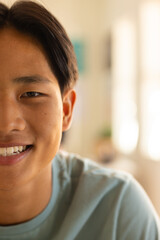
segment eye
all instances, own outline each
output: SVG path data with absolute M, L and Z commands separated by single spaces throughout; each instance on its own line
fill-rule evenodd
M 32 91 L 30 92 L 26 92 L 20 97 L 28 98 L 26 97 L 31 98 L 40 96 L 44 95 L 43 94 L 39 92 Z

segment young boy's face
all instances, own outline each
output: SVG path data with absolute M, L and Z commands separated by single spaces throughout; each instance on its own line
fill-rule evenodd
M 11 29 L 5 29 L 0 31 L 0 189 L 8 189 L 13 188 L 18 185 L 22 185 L 38 175 L 39 172 L 47 167 L 58 150 L 60 142 L 62 130 L 67 129 L 70 121 L 72 109 L 75 99 L 74 91 L 62 97 L 61 94 L 57 79 L 56 79 L 51 70 L 41 46 L 29 37 Z M 27 150 L 19 154 L 12 155 L 13 147 L 15 146 L 20 146 L 19 150 L 27 146 Z M 5 147 L 7 149 L 1 149 Z

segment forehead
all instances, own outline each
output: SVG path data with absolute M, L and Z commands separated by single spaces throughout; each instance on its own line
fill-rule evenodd
M 20 76 L 38 75 L 42 75 L 47 78 L 55 78 L 55 77 L 51 69 L 48 61 L 44 51 L 40 43 L 32 37 L 29 35 L 21 33 L 14 29 L 10 28 L 0 29 L 0 70 L 1 74 L 0 77 L 0 81 L 2 78 L 16 78 Z
M 0 30 L 0 48 L 1 52 L 4 48 L 6 50 L 5 48 L 6 44 L 8 49 L 14 48 L 16 50 L 15 48 L 23 48 L 23 50 L 28 50 L 31 48 L 33 52 L 34 48 L 36 51 L 38 50 L 44 54 L 45 54 L 43 48 L 40 43 L 39 43 L 37 39 L 28 34 L 22 33 L 13 28 L 4 28 Z

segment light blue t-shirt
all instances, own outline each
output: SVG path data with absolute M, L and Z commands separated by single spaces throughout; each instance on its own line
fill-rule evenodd
M 160 240 L 159 220 L 151 203 L 146 194 L 139 184 L 128 174 L 110 169 L 103 168 L 86 159 L 82 159 L 74 154 L 58 153 L 53 160 L 53 189 L 52 196 L 48 205 L 42 213 L 30 221 L 25 223 L 12 226 L 0 227 L 0 240 Z

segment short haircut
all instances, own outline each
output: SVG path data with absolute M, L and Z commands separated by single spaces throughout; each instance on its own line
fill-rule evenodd
M 62 26 L 56 18 L 44 7 L 38 3 L 31 1 L 24 0 L 20 1 L 16 1 L 10 8 L 4 4 L 0 2 L 0 29 L 7 27 L 11 27 L 17 30 L 22 33 L 28 34 L 38 41 L 42 46 L 45 52 L 49 62 L 52 71 L 57 79 L 58 80 L 61 92 L 63 93 L 64 89 L 68 87 L 72 87 L 76 81 L 78 77 L 77 63 L 75 54 L 73 46 L 66 32 Z

